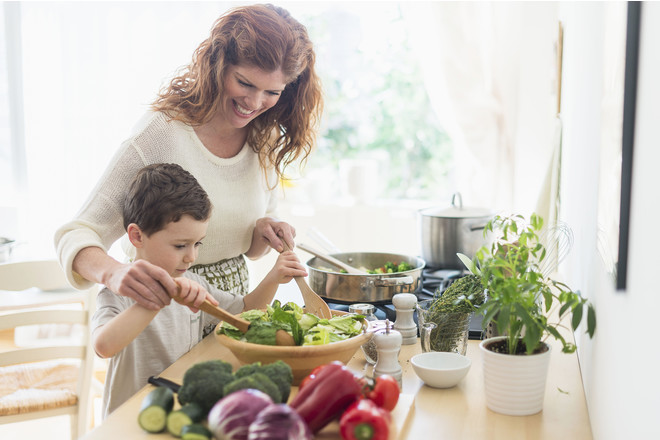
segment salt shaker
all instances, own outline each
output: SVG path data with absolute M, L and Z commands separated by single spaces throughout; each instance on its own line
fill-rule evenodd
M 392 302 L 396 310 L 396 320 L 393 327 L 402 334 L 402 344 L 407 345 L 417 344 L 417 326 L 414 320 L 413 314 L 417 303 L 417 298 L 415 295 L 407 293 L 402 293 L 393 295 Z
M 401 348 L 402 338 L 401 332 L 391 329 L 390 321 L 386 321 L 386 326 L 384 330 L 380 330 L 375 333 L 373 337 L 378 354 L 376 363 L 374 367 L 374 378 L 383 375 L 388 375 L 394 377 L 399 384 L 400 389 L 402 386 L 402 369 L 397 358 Z

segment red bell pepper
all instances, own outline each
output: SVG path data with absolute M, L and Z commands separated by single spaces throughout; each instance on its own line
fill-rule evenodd
M 340 433 L 343 440 L 388 440 L 389 434 L 391 417 L 389 412 L 368 399 L 361 399 L 349 406 L 340 419 Z
M 322 368 L 309 380 L 305 384 L 293 398 L 290 404 L 306 422 L 313 434 L 319 431 L 334 419 L 339 417 L 349 405 L 356 401 L 361 395 L 361 386 L 356 376 L 342 362 L 332 362 Z

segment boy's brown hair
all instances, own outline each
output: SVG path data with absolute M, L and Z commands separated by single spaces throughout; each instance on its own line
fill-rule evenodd
M 165 163 L 147 165 L 137 173 L 130 185 L 123 204 L 123 218 L 125 230 L 131 222 L 137 224 L 143 232 L 148 236 L 163 229 L 167 223 L 179 221 L 183 215 L 189 215 L 196 220 L 205 221 L 210 217 L 212 206 L 207 194 L 197 181 L 194 176 L 177 164 Z

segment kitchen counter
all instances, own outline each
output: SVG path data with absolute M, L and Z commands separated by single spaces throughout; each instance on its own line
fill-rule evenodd
M 394 410 L 398 440 L 426 438 L 433 432 L 433 438 L 450 439 L 505 439 L 509 440 L 546 439 L 591 439 L 592 435 L 581 378 L 577 355 L 573 354 L 562 354 L 560 345 L 553 342 L 543 411 L 534 415 L 521 417 L 500 415 L 486 408 L 479 341 L 469 340 L 467 356 L 472 360 L 472 366 L 466 377 L 455 387 L 450 389 L 435 389 L 425 386 L 415 374 L 409 359 L 420 351 L 419 339 L 415 345 L 403 345 L 398 359 L 403 369 L 403 388 L 399 407 Z M 167 433 L 150 434 L 141 430 L 136 420 L 142 400 L 153 387 L 148 384 L 114 412 L 100 425 L 83 438 L 91 440 L 102 439 L 175 439 Z M 189 352 L 164 371 L 161 376 L 180 383 L 186 369 L 195 363 L 211 359 L 223 359 L 233 364 L 235 368 L 239 365 L 238 360 L 211 335 L 203 340 Z M 358 350 L 348 365 L 357 373 L 369 373 L 371 368 L 364 359 L 362 351 Z M 317 435 L 317 439 L 339 439 L 337 423 L 332 423 Z M 296 392 L 295 386 L 292 395 Z

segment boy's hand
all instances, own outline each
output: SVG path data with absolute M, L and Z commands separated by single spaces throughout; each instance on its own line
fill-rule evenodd
M 178 277 L 174 279 L 178 287 L 178 291 L 177 295 L 174 299 L 178 302 L 189 307 L 189 308 L 193 313 L 197 313 L 202 303 L 207 299 L 214 305 L 218 305 L 218 301 L 199 284 L 196 282 L 187 278 L 182 277 Z
M 295 253 L 292 251 L 286 251 L 281 253 L 278 257 L 274 267 L 273 268 L 270 273 L 276 278 L 279 284 L 285 284 L 291 281 L 292 277 L 303 277 L 307 276 L 307 272 Z

